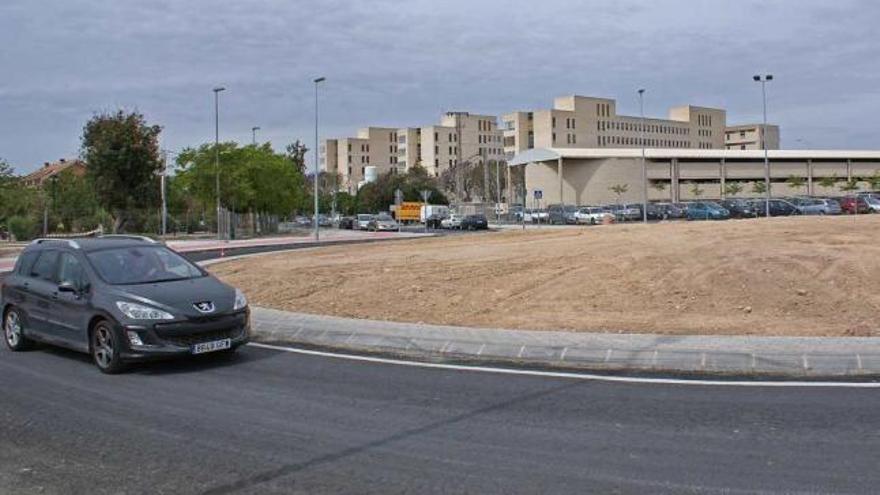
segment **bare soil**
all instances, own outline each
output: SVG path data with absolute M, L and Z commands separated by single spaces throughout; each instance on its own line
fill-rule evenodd
M 531 228 L 527 230 L 333 247 L 264 256 L 215 265 L 212 270 L 223 279 L 245 290 L 253 304 L 292 311 L 349 317 L 483 327 L 644 333 L 721 335 L 880 336 L 880 214 L 855 217 L 815 217 L 601 226 L 575 229 Z

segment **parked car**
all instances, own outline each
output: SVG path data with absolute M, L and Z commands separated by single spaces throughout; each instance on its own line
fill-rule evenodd
M 441 221 L 441 227 L 445 229 L 460 229 L 463 217 L 458 214 L 452 213 Z
M 462 218 L 460 223 L 459 228 L 463 230 L 484 230 L 488 229 L 488 220 L 484 215 L 480 214 L 474 214 L 472 215 L 467 215 Z
M 720 202 L 721 206 L 729 211 L 731 218 L 754 218 L 759 216 L 759 212 L 753 203 L 744 199 L 728 199 Z
M 442 220 L 447 217 L 437 214 L 433 214 L 426 219 L 425 223 L 427 228 L 434 229 L 438 229 L 442 228 Z
M 795 197 L 797 198 L 789 198 L 787 201 L 794 205 L 798 209 L 798 213 L 802 215 L 826 215 L 829 209 L 826 200 L 811 198 Z
M 339 219 L 338 228 L 343 229 L 351 230 L 355 228 L 356 221 L 355 217 L 346 216 Z
M 333 223 L 331 218 L 328 216 L 319 214 L 318 217 L 318 223 L 320 227 L 331 227 Z
M 880 199 L 876 196 L 871 195 L 867 196 L 863 196 L 866 202 L 871 213 L 876 213 L 880 212 Z
M 358 214 L 356 217 L 356 228 L 359 230 L 367 230 L 369 223 L 373 218 L 373 215 L 369 214 Z
M 367 230 L 372 232 L 385 231 L 398 231 L 400 227 L 397 221 L 387 213 L 380 213 L 372 218 L 367 225 Z
M 578 224 L 588 224 L 593 225 L 602 224 L 608 222 L 613 222 L 615 218 L 614 214 L 607 211 L 600 207 L 590 206 L 588 207 L 581 207 L 574 215 Z
M 655 203 L 654 205 L 661 214 L 663 219 L 679 219 L 686 218 L 686 208 L 683 204 L 667 203 Z
M 295 217 L 294 221 L 297 226 L 302 228 L 305 227 L 312 227 L 313 223 L 312 217 L 300 215 Z
M 573 205 L 569 205 L 555 204 L 548 207 L 547 211 L 550 224 L 556 225 L 575 224 L 577 223 L 577 219 L 575 218 L 575 214 L 578 210 L 577 206 Z
M 780 199 L 770 199 L 769 204 L 770 216 L 788 216 L 801 214 L 797 206 L 786 200 Z M 760 205 L 762 214 L 766 214 L 765 200 L 757 200 L 758 204 Z
M 90 354 L 94 363 L 103 373 L 115 373 L 123 370 L 128 363 L 149 359 L 223 351 L 232 352 L 249 340 L 249 310 L 246 297 L 241 291 L 225 284 L 171 249 L 151 239 L 133 236 L 106 236 L 97 238 L 69 240 L 39 239 L 25 247 L 11 272 L 6 276 L 0 294 L 5 342 L 12 351 L 26 350 L 35 342 L 42 342 Z
M 532 222 L 537 223 L 547 223 L 549 220 L 549 214 L 547 210 L 543 209 L 533 209 L 531 212 L 531 216 Z
M 822 202 L 824 206 L 824 215 L 838 215 L 842 213 L 842 210 L 840 204 L 837 200 L 830 198 L 816 198 L 817 200 Z
M 701 202 L 693 202 L 688 204 L 688 211 L 687 209 L 688 220 L 724 220 L 730 218 L 730 212 L 717 203 L 706 201 Z
M 633 221 L 642 219 L 641 207 L 637 205 L 613 204 L 606 207 L 615 214 L 617 221 Z

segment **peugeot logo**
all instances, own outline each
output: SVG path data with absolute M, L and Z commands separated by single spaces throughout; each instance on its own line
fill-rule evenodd
M 212 313 L 215 309 L 213 302 L 207 301 L 199 302 L 193 304 L 194 308 L 202 313 Z

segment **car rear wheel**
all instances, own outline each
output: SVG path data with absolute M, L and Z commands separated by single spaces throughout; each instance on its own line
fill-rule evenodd
M 10 308 L 7 312 L 4 319 L 4 334 L 6 343 L 10 350 L 17 352 L 26 350 L 31 347 L 32 343 L 24 334 L 24 320 L 21 312 L 16 308 Z
M 100 371 L 109 374 L 113 374 L 121 372 L 125 367 L 120 355 L 120 342 L 115 333 L 111 324 L 105 320 L 101 320 L 95 326 L 92 332 L 91 339 L 91 352 L 93 360 Z

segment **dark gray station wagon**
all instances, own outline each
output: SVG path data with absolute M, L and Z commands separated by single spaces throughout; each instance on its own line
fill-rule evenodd
M 249 339 L 249 309 L 244 293 L 225 284 L 166 246 L 146 237 L 124 236 L 105 236 L 97 238 L 63 240 L 39 239 L 27 246 L 20 255 L 12 272 L 4 278 L 0 297 L 5 341 L 12 351 L 25 350 L 37 341 L 89 353 L 100 370 L 107 373 L 120 372 L 128 362 L 157 358 L 218 352 L 232 352 Z

